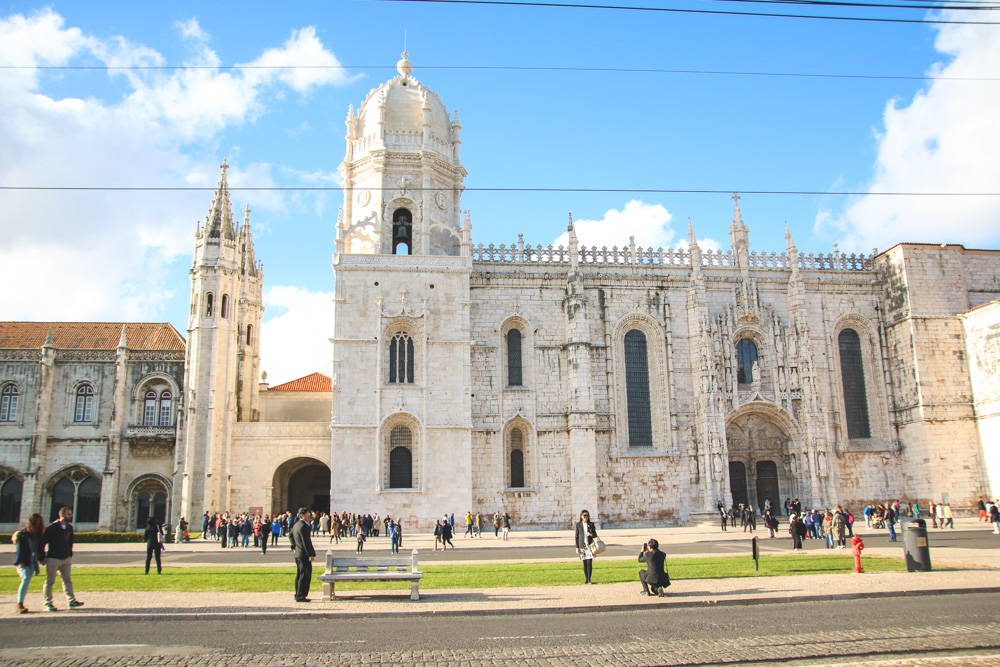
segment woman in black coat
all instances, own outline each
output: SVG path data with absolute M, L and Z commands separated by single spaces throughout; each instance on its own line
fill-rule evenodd
M 597 541 L 598 537 L 595 524 L 591 522 L 588 510 L 582 510 L 580 520 L 576 525 L 575 538 L 576 551 L 583 563 L 585 578 L 585 584 L 592 584 L 592 568 L 594 556 L 592 549 L 592 545 Z
M 144 533 L 147 549 L 145 565 L 145 573 L 149 574 L 151 561 L 155 556 L 157 574 L 161 574 L 161 552 L 163 548 L 162 539 L 162 534 L 154 518 L 148 518 L 147 526 Z

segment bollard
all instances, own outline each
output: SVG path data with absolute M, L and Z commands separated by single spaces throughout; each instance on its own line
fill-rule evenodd
M 861 565 L 861 553 L 864 548 L 864 544 L 862 539 L 859 534 L 855 534 L 851 541 L 855 561 L 854 568 L 854 573 L 863 573 L 863 569 Z

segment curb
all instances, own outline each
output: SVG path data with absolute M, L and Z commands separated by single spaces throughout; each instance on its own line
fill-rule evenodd
M 51 619 L 61 623 L 116 620 L 153 621 L 161 619 L 181 621 L 234 620 L 274 620 L 283 618 L 316 619 L 344 619 L 410 617 L 488 616 L 563 614 L 577 614 L 599 612 L 624 612 L 652 610 L 763 605 L 862 599 L 1000 593 L 1000 587 L 970 587 L 966 588 L 911 590 L 755 598 L 688 600 L 655 599 L 649 603 L 614 604 L 598 606 L 579 606 L 503 609 L 473 609 L 347 612 L 312 611 L 262 612 L 205 612 L 157 613 L 138 616 L 126 609 L 119 612 L 69 612 L 65 614 L 49 614 L 37 612 L 27 616 L 0 617 L 0 623 L 20 622 L 44 623 Z

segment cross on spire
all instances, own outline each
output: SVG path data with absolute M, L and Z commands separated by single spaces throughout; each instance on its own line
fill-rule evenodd
M 224 159 L 221 165 L 220 164 L 220 169 L 222 170 L 224 179 L 226 177 L 229 166 L 225 157 Z

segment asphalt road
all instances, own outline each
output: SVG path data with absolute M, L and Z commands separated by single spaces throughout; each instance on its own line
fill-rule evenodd
M 478 548 L 479 540 L 454 539 L 457 549 L 445 551 L 420 550 L 420 563 L 487 560 L 574 560 L 575 554 L 571 542 L 564 547 L 546 546 L 518 546 L 516 533 L 503 549 Z M 186 563 L 256 565 L 277 562 L 292 562 L 286 540 L 281 540 L 277 546 L 269 547 L 267 555 L 263 557 L 256 548 L 222 548 L 193 552 L 183 544 L 169 544 L 164 555 L 164 565 L 181 565 Z M 85 545 L 79 545 L 74 556 L 74 565 L 143 566 L 145 557 L 145 544 L 122 544 L 121 550 L 88 552 Z M 988 530 L 963 531 L 962 530 L 930 531 L 929 538 L 933 563 L 935 547 L 949 547 L 992 550 L 997 549 L 997 538 Z M 746 532 L 746 541 L 712 540 L 664 546 L 669 557 L 697 554 L 749 555 L 752 535 Z M 761 553 L 787 553 L 791 548 L 791 539 L 783 532 L 773 539 L 767 538 L 767 532 L 757 531 Z M 638 545 L 616 544 L 609 540 L 605 557 L 634 557 L 638 552 Z M 892 547 L 886 535 L 869 533 L 865 535 L 866 547 Z M 388 538 L 370 538 L 365 551 L 388 552 Z M 824 540 L 804 540 L 804 550 L 820 552 L 826 551 Z M 354 552 L 353 543 L 344 542 L 339 546 L 333 544 L 334 551 L 346 555 Z M 318 551 L 325 553 L 330 546 L 325 538 L 319 536 L 314 541 Z M 902 556 L 902 537 L 897 544 Z M 404 541 L 403 554 L 407 553 L 409 547 Z M 493 541 L 484 536 L 482 542 Z
M 430 665 L 458 664 L 625 665 L 750 663 L 844 657 L 937 655 L 958 650 L 1000 655 L 1000 605 L 995 595 L 971 594 L 805 603 L 787 603 L 715 608 L 651 608 L 647 611 L 559 614 L 437 616 L 338 619 L 278 618 L 269 621 L 221 620 L 178 621 L 167 619 L 124 621 L 88 621 L 84 618 L 55 626 L 30 623 L 4 624 L 0 663 L 15 665 L 68 665 L 95 662 L 110 665 L 298 665 L 385 664 Z

